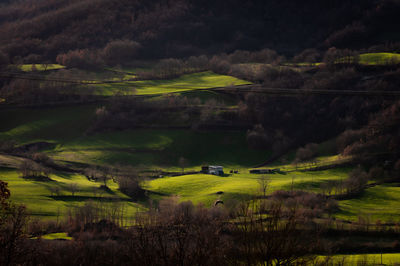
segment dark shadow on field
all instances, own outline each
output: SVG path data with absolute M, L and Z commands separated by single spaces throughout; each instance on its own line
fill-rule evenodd
M 256 195 L 254 194 L 247 194 L 227 192 L 222 193 L 224 194 L 219 194 L 213 193 L 210 195 L 215 195 L 216 197 L 217 198 L 222 197 L 222 200 L 223 198 L 225 205 L 226 203 L 230 204 L 234 203 L 236 204 L 242 202 L 247 202 L 251 200 L 256 198 Z
M 49 198 L 56 200 L 68 202 L 75 202 L 90 201 L 109 202 L 120 202 L 122 201 L 127 202 L 131 202 L 132 200 L 128 198 L 124 198 L 106 197 L 84 196 L 76 196 L 68 195 L 64 195 L 62 196 L 49 196 Z
M 108 186 L 103 185 L 99 185 L 101 186 L 97 189 L 103 191 L 109 194 L 115 195 L 115 192 L 111 190 Z
M 78 162 L 76 162 L 64 160 L 62 162 L 64 163 L 66 167 L 78 169 L 84 169 L 90 167 L 90 164 L 86 163 Z
M 282 187 L 283 190 L 291 190 L 292 188 L 296 190 L 301 190 L 314 189 L 318 189 L 320 188 L 322 184 L 326 183 L 328 182 L 320 181 L 306 181 L 302 182 L 301 180 L 295 178 L 294 181 L 293 188 L 291 184 L 288 184 Z
M 338 215 L 340 214 L 345 216 L 349 216 L 356 215 L 352 212 L 347 210 L 344 210 L 340 208 L 334 213 Z
M 151 195 L 164 196 L 168 196 L 169 194 L 158 192 L 146 190 L 145 193 L 146 194 L 150 197 Z
M 145 190 L 144 195 L 140 197 L 137 198 L 137 200 L 133 201 L 139 203 L 148 208 L 158 208 L 160 200 L 169 196 L 173 196 L 172 195 L 164 193 Z
M 70 176 L 72 175 L 64 172 L 57 172 L 56 175 L 64 179 L 71 180 L 72 177 Z
M 46 182 L 57 182 L 55 181 L 50 178 L 46 176 L 25 176 L 21 178 L 23 178 L 23 179 L 31 181 Z

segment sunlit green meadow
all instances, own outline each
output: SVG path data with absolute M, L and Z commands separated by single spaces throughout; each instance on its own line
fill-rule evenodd
M 58 64 L 24 64 L 19 66 L 19 69 L 25 72 L 37 71 L 56 70 L 65 68 L 65 66 Z
M 393 183 L 391 184 L 384 184 L 369 188 L 359 197 L 352 199 L 340 201 L 340 207 L 341 211 L 336 215 L 337 218 L 355 221 L 360 217 L 371 223 L 379 221 L 383 223 L 398 223 L 400 220 L 400 184 Z
M 90 181 L 84 176 L 77 174 L 66 174 L 58 173 L 50 176 L 51 181 L 36 181 L 20 177 L 20 175 L 15 169 L 0 168 L 0 179 L 8 183 L 9 188 L 11 192 L 11 200 L 18 204 L 24 204 L 33 218 L 46 219 L 63 219 L 71 208 L 83 205 L 86 202 L 93 201 L 104 202 L 104 205 L 119 204 L 125 208 L 127 219 L 133 219 L 136 212 L 145 210 L 145 207 L 137 203 L 131 201 L 129 197 L 119 191 L 117 184 L 110 180 L 107 184 L 110 189 L 107 191 L 99 187 L 102 183 Z M 77 185 L 77 191 L 72 196 L 71 185 Z M 59 194 L 51 189 L 56 187 L 59 188 Z
M 234 200 L 248 200 L 261 195 L 259 180 L 264 176 L 268 178 L 270 182 L 267 195 L 277 190 L 282 190 L 301 189 L 309 191 L 319 192 L 321 184 L 329 180 L 341 180 L 347 178 L 348 168 L 340 168 L 321 171 L 280 173 L 262 175 L 256 174 L 250 174 L 248 169 L 244 168 L 239 169 L 239 174 L 229 174 L 230 167 L 223 170 L 229 175 L 225 176 L 219 176 L 203 174 L 185 175 L 174 177 L 166 177 L 153 180 L 146 183 L 145 186 L 150 191 L 167 196 L 177 196 L 183 201 L 189 200 L 195 203 L 202 203 L 207 206 L 211 206 L 215 200 L 220 199 L 225 201 Z
M 381 254 L 346 254 L 340 255 L 342 254 L 334 255 L 329 257 L 325 256 L 317 256 L 316 262 L 322 263 L 326 263 L 326 265 L 341 265 L 345 266 L 358 265 L 398 265 L 400 262 L 400 253 L 385 253 Z
M 395 64 L 399 64 L 400 62 L 400 54 L 394 53 L 366 53 L 360 55 L 359 62 L 360 64 L 369 65 L 376 65 Z
M 113 95 L 117 93 L 122 93 L 128 95 L 153 95 L 173 93 L 205 89 L 235 85 L 241 85 L 250 84 L 252 83 L 230 76 L 216 74 L 210 71 L 191 74 L 186 74 L 174 79 L 166 80 L 154 80 L 132 81 L 127 81 L 119 83 L 108 83 L 89 86 L 94 89 L 94 93 L 98 95 L 109 96 Z

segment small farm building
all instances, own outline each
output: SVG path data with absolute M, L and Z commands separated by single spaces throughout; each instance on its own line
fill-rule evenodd
M 215 166 L 209 165 L 211 166 L 204 166 L 202 167 L 202 171 L 200 172 L 207 174 L 217 175 L 222 176 L 224 174 L 223 169 L 223 167 L 221 166 Z
M 272 174 L 280 171 L 278 170 L 280 169 L 253 169 L 249 171 L 252 174 Z

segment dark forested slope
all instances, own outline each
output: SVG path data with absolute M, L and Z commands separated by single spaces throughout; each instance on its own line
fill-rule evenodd
M 400 5 L 395 1 L 358 0 L 354 1 L 318 1 L 314 0 L 298 1 L 283 0 L 279 1 L 246 1 L 238 0 L 216 1 L 184 0 L 156 0 L 152 1 L 130 0 L 27 0 L 15 2 L 4 1 L 0 10 L 0 49 L 12 58 L 19 56 L 23 58 L 32 54 L 40 56 L 48 60 L 54 60 L 57 55 L 71 50 L 103 48 L 110 40 L 127 39 L 141 43 L 143 51 L 139 54 L 145 57 L 178 57 L 199 54 L 213 54 L 223 52 L 231 52 L 237 49 L 252 50 L 269 47 L 289 56 L 306 48 L 315 47 L 325 48 L 334 45 L 346 45 L 349 41 L 352 45 L 359 40 L 363 42 L 370 36 L 379 34 L 378 43 L 368 42 L 369 46 L 397 39 L 394 26 L 383 29 L 378 22 L 384 19 L 384 25 L 398 25 L 396 15 Z

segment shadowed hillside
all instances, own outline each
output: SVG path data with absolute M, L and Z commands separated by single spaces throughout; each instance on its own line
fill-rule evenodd
M 379 7 L 376 1 L 337 1 L 330 3 L 323 1 L 244 1 L 232 0 L 220 2 L 190 0 L 168 1 L 163 0 L 151 1 L 106 1 L 102 0 L 88 1 L 65 0 L 59 1 L 39 0 L 41 1 L 23 1 L 15 3 L 4 3 L 0 11 L 0 47 L 12 58 L 16 56 L 26 57 L 30 55 L 54 60 L 57 55 L 71 50 L 88 48 L 92 49 L 103 48 L 110 40 L 125 39 L 136 41 L 142 45 L 141 57 L 178 57 L 199 54 L 213 54 L 223 52 L 231 52 L 237 49 L 253 50 L 267 47 L 286 54 L 293 54 L 306 48 L 324 46 L 324 41 L 332 34 L 327 43 L 331 46 L 343 41 L 341 31 L 356 21 L 361 21 L 363 29 L 369 35 L 386 29 L 387 34 L 381 32 L 381 42 L 394 40 L 394 27 L 383 28 L 374 23 L 383 17 L 387 20 L 391 20 L 398 9 L 398 4 L 389 1 L 379 2 Z M 396 25 L 395 20 L 389 24 Z

